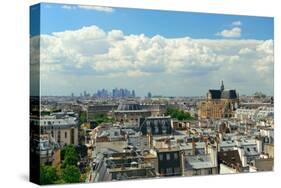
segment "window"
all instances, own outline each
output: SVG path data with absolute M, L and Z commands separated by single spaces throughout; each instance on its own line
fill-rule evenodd
M 58 140 L 59 145 L 61 141 L 61 133 L 59 129 L 58 134 L 58 138 L 57 136 Z
M 208 170 L 208 174 L 212 174 L 212 168 L 211 168 L 209 169 Z
M 201 170 L 199 168 L 198 170 L 194 169 L 193 171 L 193 175 L 201 175 Z
M 160 170 L 160 175 L 164 175 L 165 173 L 165 171 L 162 167 Z
M 67 138 L 67 132 L 65 132 L 65 138 Z
M 173 169 L 171 168 L 167 168 L 166 171 L 167 176 L 168 175 L 172 175 L 173 173 Z
M 167 153 L 166 156 L 166 160 L 170 160 L 170 153 Z
M 149 124 L 147 127 L 147 133 L 151 133 L 151 128 Z
M 156 127 L 155 125 L 154 130 L 156 134 L 159 133 L 159 129 L 157 125 Z
M 178 159 L 178 153 L 174 153 L 174 158 L 175 160 Z
M 167 133 L 167 128 L 165 124 L 163 124 L 162 127 L 162 133 L 165 134 Z
M 179 124 L 179 128 L 182 128 L 182 124 L 180 122 Z
M 75 144 L 74 141 L 74 136 L 75 138 L 74 131 L 75 131 L 73 127 L 71 130 L 71 144 Z
M 174 168 L 174 173 L 175 175 L 179 175 L 180 173 L 180 169 L 181 168 L 178 167 Z
M 163 158 L 163 154 L 159 154 L 159 158 L 162 162 Z

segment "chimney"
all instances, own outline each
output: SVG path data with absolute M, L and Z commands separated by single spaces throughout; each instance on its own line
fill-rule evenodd
M 215 139 L 217 151 L 220 152 L 220 139 L 218 135 L 218 133 Z
M 205 154 L 208 154 L 208 138 L 206 137 L 204 137 L 205 147 Z
M 150 150 L 153 146 L 153 137 L 151 133 L 148 133 L 147 136 L 148 144 Z
M 181 165 L 181 175 L 184 176 L 185 172 L 184 174 L 185 170 L 185 162 L 184 155 L 184 151 L 180 151 L 180 155 Z
M 213 163 L 216 167 L 218 165 L 217 156 L 218 152 L 217 154 L 217 150 L 216 146 L 211 146 L 210 149 L 210 155 Z
M 263 146 L 262 139 L 260 138 L 256 138 L 257 152 L 260 153 L 263 151 Z
M 192 155 L 195 155 L 196 145 L 196 143 L 193 139 L 192 144 Z
M 190 137 L 190 128 L 188 127 L 186 127 L 186 131 L 188 136 Z
M 147 141 L 149 149 L 151 148 L 150 141 L 150 137 L 149 133 L 145 136 L 147 136 Z
M 169 149 L 171 149 L 171 140 L 169 139 L 167 140 L 168 148 Z

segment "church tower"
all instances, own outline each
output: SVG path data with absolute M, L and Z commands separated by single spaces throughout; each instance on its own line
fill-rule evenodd
M 221 84 L 221 93 L 224 89 L 224 84 L 222 79 Z

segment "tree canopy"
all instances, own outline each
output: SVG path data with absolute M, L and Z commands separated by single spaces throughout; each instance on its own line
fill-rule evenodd
M 185 112 L 182 110 L 174 108 L 168 108 L 166 111 L 166 115 L 170 115 L 173 118 L 180 120 L 193 120 L 193 117 L 189 114 L 191 113 Z
M 102 123 L 112 123 L 113 121 L 113 119 L 108 117 L 109 116 L 107 116 L 103 114 L 100 114 L 95 117 L 95 121 L 98 125 Z
M 79 118 L 80 122 L 80 124 L 82 124 L 86 122 L 87 122 L 87 115 L 85 111 L 81 111 L 83 112 L 80 112 Z
M 62 168 L 67 167 L 67 165 L 77 165 L 77 164 L 79 160 L 77 150 L 76 150 L 74 145 L 66 145 L 68 146 L 64 146 L 61 151 L 61 158 L 63 161 Z
M 77 148 L 73 145 L 66 145 L 68 146 L 64 146 L 61 150 L 61 158 L 63 162 L 61 166 L 56 169 L 55 167 L 51 166 L 44 165 L 40 167 L 40 182 L 42 185 L 51 184 L 72 183 L 76 183 L 80 182 L 81 173 L 78 167 L 77 166 L 79 160 Z
M 67 165 L 62 171 L 62 179 L 67 183 L 76 183 L 80 182 L 80 171 L 77 166 L 71 165 Z
M 43 185 L 52 184 L 59 179 L 58 175 L 57 174 L 56 168 L 55 167 L 42 165 L 41 167 L 40 165 L 40 183 Z

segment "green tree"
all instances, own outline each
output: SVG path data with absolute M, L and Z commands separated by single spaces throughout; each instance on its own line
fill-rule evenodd
M 63 161 L 62 168 L 68 167 L 66 166 L 68 165 L 77 165 L 78 160 L 79 162 L 78 154 L 76 150 L 74 145 L 66 145 L 68 146 L 64 146 L 61 151 L 61 158 Z
M 79 169 L 75 166 L 73 165 L 67 165 L 62 171 L 62 176 L 63 180 L 67 183 L 76 183 L 80 182 L 80 178 L 81 174 Z
M 78 157 L 74 155 L 67 155 L 66 154 L 65 159 L 62 165 L 63 168 L 67 167 L 69 165 L 75 165 L 76 166 L 78 162 Z
M 83 112 L 80 112 L 79 121 L 80 119 L 80 124 L 84 124 L 83 123 L 87 122 L 87 115 L 85 111 L 81 111 Z
M 109 116 L 107 116 L 103 114 L 99 114 L 101 115 L 97 115 L 95 118 L 95 121 L 98 125 L 102 123 L 112 123 L 113 121 L 113 119 L 108 117 Z
M 191 113 L 185 112 L 182 110 L 181 110 L 174 108 L 168 108 L 166 111 L 166 115 L 170 115 L 173 118 L 180 120 L 191 120 L 194 118 L 189 114 Z
M 61 150 L 61 160 L 64 160 L 66 155 L 77 155 L 77 153 L 74 145 L 66 145 L 68 146 L 64 146 Z
M 41 114 L 42 116 L 49 115 L 50 115 L 50 112 L 48 111 L 42 111 Z
M 40 165 L 40 182 L 42 185 L 53 184 L 59 179 L 59 178 L 57 174 L 56 168 L 51 166 L 42 165 L 41 167 Z

